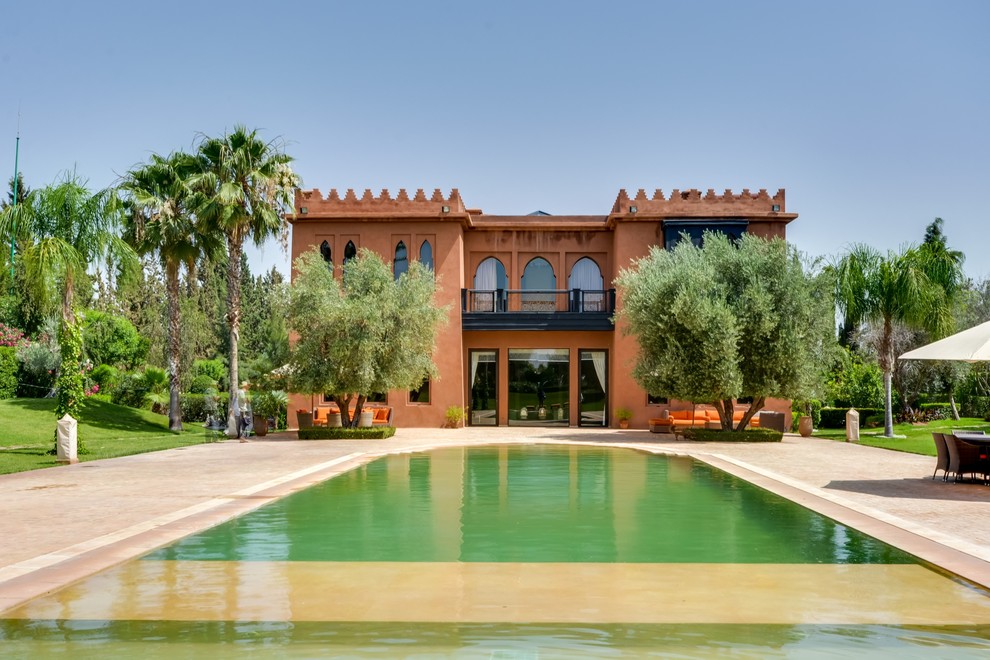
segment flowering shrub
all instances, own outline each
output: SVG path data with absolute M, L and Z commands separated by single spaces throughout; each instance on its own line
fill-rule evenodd
M 0 346 L 15 347 L 19 347 L 26 344 L 27 342 L 23 332 L 16 328 L 0 323 Z

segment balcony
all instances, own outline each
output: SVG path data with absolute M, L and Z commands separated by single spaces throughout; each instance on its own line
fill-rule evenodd
M 511 290 L 507 289 L 489 290 L 461 289 L 462 330 L 489 330 L 614 331 L 612 318 L 615 310 L 615 290 L 584 290 L 580 289 L 562 290 Z

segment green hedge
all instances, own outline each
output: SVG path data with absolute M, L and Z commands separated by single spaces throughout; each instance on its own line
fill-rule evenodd
M 193 393 L 182 393 L 180 397 L 180 406 L 183 420 L 189 422 L 206 422 L 208 412 L 206 402 L 206 395 Z M 213 413 L 216 419 L 226 420 L 226 416 L 227 400 L 230 396 L 226 393 L 222 393 L 218 395 L 217 410 Z
M 780 442 L 783 436 L 782 432 L 769 429 L 760 428 L 729 432 L 716 429 L 686 428 L 683 433 L 685 439 L 694 441 L 711 442 Z
M 18 376 L 19 363 L 16 356 L 16 348 L 7 346 L 0 346 L 0 399 L 8 399 L 16 397 L 18 384 Z
M 369 428 L 315 427 L 299 429 L 298 436 L 300 440 L 352 439 L 384 439 L 392 437 L 395 432 L 395 428 L 390 426 L 380 426 Z
M 845 418 L 848 408 L 837 408 L 827 407 L 821 409 L 821 417 L 820 428 L 827 429 L 840 429 L 845 428 Z M 860 416 L 860 427 L 865 426 L 865 421 L 867 417 L 878 415 L 883 416 L 885 411 L 881 408 L 856 408 Z

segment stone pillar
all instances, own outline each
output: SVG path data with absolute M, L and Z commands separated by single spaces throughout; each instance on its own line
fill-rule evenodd
M 57 462 L 63 464 L 70 464 L 78 462 L 77 451 L 78 440 L 77 439 L 77 420 L 72 417 L 67 413 L 58 421 L 57 436 Z
M 846 414 L 846 442 L 859 442 L 859 413 L 854 409 L 849 409 Z

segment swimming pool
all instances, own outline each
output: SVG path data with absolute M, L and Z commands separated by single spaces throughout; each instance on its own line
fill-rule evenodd
M 627 449 L 580 446 L 513 445 L 446 449 L 386 457 L 8 612 L 0 627 L 5 651 L 31 656 L 86 652 L 102 656 L 207 655 L 214 657 L 250 652 L 283 656 L 407 657 L 637 657 L 650 653 L 702 656 L 729 650 L 742 655 L 886 652 L 900 657 L 984 654 L 990 647 L 990 600 L 985 592 L 930 569 L 907 554 L 690 458 L 655 456 Z

